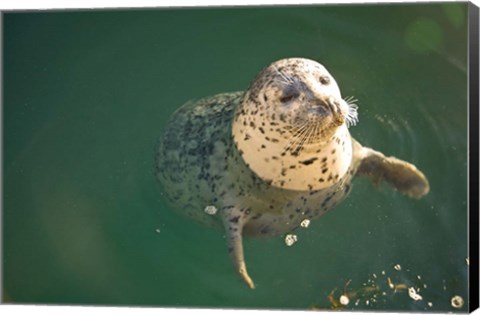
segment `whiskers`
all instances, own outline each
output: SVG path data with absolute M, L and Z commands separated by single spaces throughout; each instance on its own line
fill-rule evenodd
M 278 69 L 274 64 L 273 67 L 273 68 L 278 75 L 280 76 L 279 81 L 287 85 L 295 83 L 294 82 L 294 80 L 290 77 L 286 75 L 280 71 Z
M 358 111 L 357 113 L 358 106 L 356 103 L 358 100 L 352 96 L 349 96 L 344 98 L 345 101 L 347 105 L 347 112 L 345 116 L 345 120 L 347 125 L 347 127 L 354 126 L 355 126 L 358 121 Z
M 299 93 L 304 89 L 304 85 L 301 80 L 300 80 L 296 77 L 288 73 L 283 72 L 280 70 L 275 66 L 273 66 L 274 71 L 279 75 L 275 77 L 275 82 L 276 82 L 283 86 L 284 88 L 287 87 L 292 89 Z
M 291 135 L 291 137 L 285 147 L 284 152 L 289 152 L 296 157 L 305 147 L 307 145 L 319 143 L 325 141 L 327 137 L 332 134 L 333 131 L 338 125 L 330 123 L 327 124 L 321 120 L 315 119 L 308 120 L 298 119 L 293 125 L 287 128 Z M 358 107 L 356 103 L 358 100 L 351 96 L 344 98 L 344 100 L 347 106 L 347 112 L 345 115 L 345 122 L 348 128 L 358 122 L 358 115 L 357 111 Z
M 308 121 L 303 121 L 297 125 L 290 127 L 289 130 L 293 137 L 290 139 L 285 147 L 284 152 L 289 152 L 295 156 L 299 154 L 303 149 L 306 144 L 310 144 L 315 143 L 323 139 L 324 130 L 322 124 Z

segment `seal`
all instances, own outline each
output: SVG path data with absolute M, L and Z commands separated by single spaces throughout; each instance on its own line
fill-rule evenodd
M 307 220 L 316 219 L 335 207 L 349 194 L 354 176 L 366 176 L 376 183 L 384 181 L 400 192 L 410 197 L 420 198 L 429 192 L 428 179 L 414 165 L 363 146 L 350 136 L 348 127 L 357 123 L 357 107 L 354 101 L 342 99 L 337 82 L 324 66 L 312 60 L 300 58 L 289 58 L 274 62 L 260 72 L 246 91 L 220 94 L 187 103 L 175 112 L 167 125 L 156 149 L 156 174 L 169 201 L 184 215 L 207 225 L 223 227 L 226 234 L 228 250 L 236 270 L 251 289 L 255 286 L 247 271 L 242 242 L 242 236 L 261 237 L 273 237 L 291 231 Z

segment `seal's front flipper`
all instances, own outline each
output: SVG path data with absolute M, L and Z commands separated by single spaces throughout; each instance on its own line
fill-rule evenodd
M 378 183 L 384 180 L 393 186 L 398 190 L 409 197 L 420 198 L 429 192 L 429 184 L 427 179 L 424 174 L 413 165 L 407 162 L 398 159 L 394 157 L 386 157 L 381 153 L 368 148 L 362 148 L 364 150 L 364 156 L 358 169 L 357 174 L 360 175 L 365 175 L 371 178 L 374 183 Z
M 227 239 L 228 250 L 233 263 L 236 270 L 250 288 L 254 289 L 255 286 L 252 280 L 249 276 L 247 272 L 243 251 L 242 234 L 243 227 L 245 223 L 245 220 L 242 212 L 240 212 L 236 207 L 231 209 L 225 209 L 222 212 L 222 217 Z

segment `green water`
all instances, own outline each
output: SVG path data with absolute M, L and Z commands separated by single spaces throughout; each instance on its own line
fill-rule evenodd
M 347 292 L 364 293 L 356 306 L 353 298 L 347 308 L 357 310 L 411 310 L 456 311 L 449 303 L 454 294 L 462 297 L 468 306 L 467 221 L 467 4 L 448 4 L 368 6 L 328 6 L 240 9 L 154 10 L 8 13 L 4 15 L 3 194 L 3 254 L 4 300 L 13 303 L 27 303 L 297 309 L 330 308 L 327 296 L 337 287 L 333 297 L 338 298 L 348 280 Z M 244 240 L 248 269 L 258 288 L 248 289 L 234 273 L 221 231 L 207 229 L 174 213 L 161 197 L 161 190 L 154 177 L 154 146 L 170 114 L 189 99 L 246 88 L 258 71 L 277 58 L 308 57 L 323 63 L 337 79 L 343 95 L 358 98 L 360 123 L 350 131 L 363 144 L 414 163 L 430 178 L 431 192 L 422 200 L 411 200 L 382 185 L 377 188 L 365 179 L 356 179 L 350 198 L 306 229 L 296 231 L 299 240 L 293 247 L 286 247 L 281 237 L 269 240 Z M 387 282 L 388 276 L 393 283 L 414 287 L 424 300 L 414 302 L 405 289 L 391 290 Z M 372 284 L 379 287 L 376 297 L 363 288 Z

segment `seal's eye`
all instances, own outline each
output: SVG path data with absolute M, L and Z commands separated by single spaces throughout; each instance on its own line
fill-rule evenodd
M 297 86 L 293 85 L 287 87 L 281 92 L 283 92 L 279 99 L 281 103 L 283 103 L 284 104 L 289 102 L 298 97 L 299 97 L 300 93 L 300 92 Z
M 295 98 L 299 96 L 299 94 L 297 93 L 289 93 L 284 95 L 280 98 L 280 102 L 282 103 L 286 103 L 289 102 Z
M 321 84 L 326 85 L 328 85 L 330 82 L 330 78 L 327 76 L 320 76 L 319 80 Z
M 294 95 L 286 95 L 288 96 L 283 96 L 280 98 L 280 102 L 285 103 L 289 102 L 290 101 L 294 98 Z

